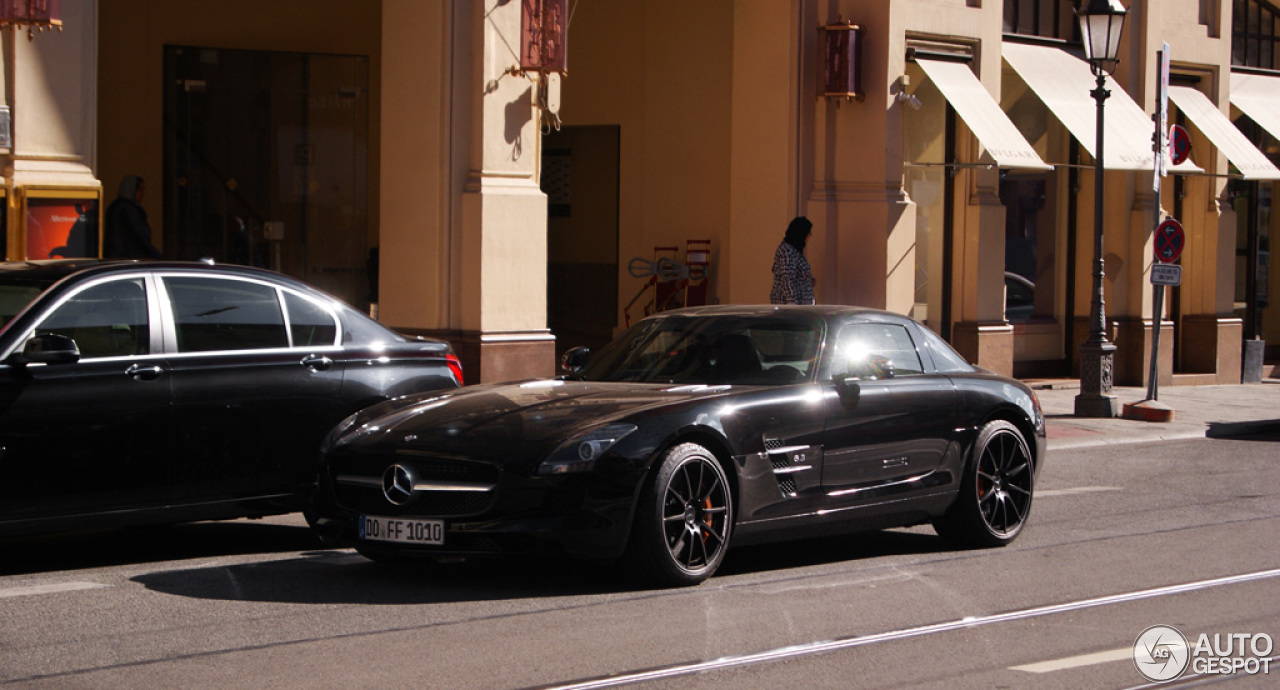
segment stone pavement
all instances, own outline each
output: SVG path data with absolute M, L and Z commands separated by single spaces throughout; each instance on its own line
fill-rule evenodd
M 1168 422 L 1136 421 L 1122 418 L 1106 419 L 1078 418 L 1074 416 L 1074 400 L 1079 391 L 1078 380 L 1024 381 L 1036 391 L 1046 418 L 1049 451 L 1100 445 L 1147 442 L 1176 439 L 1245 435 L 1263 433 L 1280 433 L 1280 379 L 1272 378 L 1257 384 L 1198 386 L 1163 386 L 1157 392 L 1157 400 L 1173 409 L 1173 419 Z M 1146 387 L 1117 387 L 1112 390 L 1121 406 L 1145 400 Z

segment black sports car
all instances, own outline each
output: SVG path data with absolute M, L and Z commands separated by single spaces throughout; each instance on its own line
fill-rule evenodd
M 399 395 L 462 385 L 461 370 L 448 342 L 401 337 L 337 300 L 295 280 L 261 269 L 193 263 L 66 260 L 0 263 L 0 535 L 136 524 L 265 515 L 300 510 L 314 481 L 316 451 L 332 426 L 357 409 Z
M 348 543 L 372 560 L 398 561 L 482 553 L 549 553 L 591 558 L 625 558 L 662 584 L 695 584 L 713 574 L 730 544 L 931 522 L 940 534 L 969 545 L 998 546 L 1012 541 L 1026 524 L 1046 439 L 1038 400 L 1024 384 L 972 367 L 934 333 L 906 317 L 853 307 L 717 306 L 670 311 L 644 319 L 593 357 L 582 347 L 565 353 L 566 378 L 474 387 L 389 401 L 351 416 L 332 432 L 324 447 L 313 524 L 330 542 Z

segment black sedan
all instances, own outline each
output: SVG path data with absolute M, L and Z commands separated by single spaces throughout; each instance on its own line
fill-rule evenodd
M 395 396 L 462 385 L 462 372 L 448 342 L 401 337 L 333 298 L 295 280 L 261 269 L 193 263 L 66 261 L 0 262 L 0 535 L 29 534 L 81 528 L 265 515 L 299 510 L 314 483 L 316 454 L 328 430 L 353 411 Z
M 973 367 L 930 330 L 898 314 L 848 307 L 719 306 L 677 310 L 646 318 L 593 357 L 582 347 L 565 353 L 566 377 L 419 395 L 383 403 L 352 416 L 335 429 L 324 446 L 313 524 L 326 541 L 350 544 L 369 558 L 394 562 L 469 554 L 522 553 L 625 559 L 661 584 L 699 583 L 715 572 L 729 545 L 931 522 L 941 535 L 971 546 L 1000 546 L 1014 540 L 1026 524 L 1045 443 L 1044 419 L 1033 391 L 1016 381 Z

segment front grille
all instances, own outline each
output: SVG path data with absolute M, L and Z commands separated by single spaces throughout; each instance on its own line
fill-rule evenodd
M 496 465 L 449 458 L 426 457 L 388 454 L 384 455 L 356 457 L 348 456 L 336 460 L 333 464 L 344 468 L 333 476 L 335 495 L 341 506 L 353 512 L 391 516 L 452 517 L 481 515 L 492 507 L 502 471 Z M 486 490 L 441 490 L 419 489 L 414 491 L 412 500 L 403 505 L 396 505 L 386 498 L 381 485 L 383 473 L 394 463 L 408 468 L 417 484 L 468 482 L 493 488 Z

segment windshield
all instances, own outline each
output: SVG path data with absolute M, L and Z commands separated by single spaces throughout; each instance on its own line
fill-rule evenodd
M 786 385 L 809 382 L 812 378 L 823 333 L 822 321 L 795 318 L 734 316 L 694 317 L 673 316 L 648 319 L 638 324 L 600 352 L 576 378 L 594 381 L 621 381 L 678 384 Z

